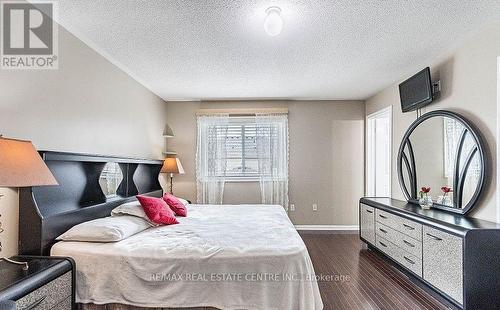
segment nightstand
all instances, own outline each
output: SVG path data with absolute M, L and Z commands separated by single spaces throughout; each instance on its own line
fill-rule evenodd
M 68 310 L 75 309 L 75 293 L 74 289 L 75 279 L 75 265 L 73 260 L 69 258 L 38 256 L 17 256 L 11 258 L 17 260 L 29 262 L 29 270 L 25 271 L 19 266 L 8 263 L 4 261 L 0 261 L 0 301 L 7 300 L 15 301 L 18 310 L 29 309 L 37 309 Z

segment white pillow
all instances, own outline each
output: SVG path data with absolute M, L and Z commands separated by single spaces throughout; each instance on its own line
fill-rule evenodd
M 113 216 L 129 215 L 141 218 L 146 221 L 152 226 L 159 226 L 159 224 L 153 222 L 149 219 L 144 211 L 144 210 L 138 200 L 123 204 L 117 207 L 111 211 L 111 216 L 115 217 Z
M 149 223 L 138 217 L 123 215 L 124 216 L 106 217 L 93 220 L 76 225 L 60 236 L 55 240 L 72 241 L 101 242 L 114 242 L 122 240 L 128 237 L 152 227 Z
M 190 203 L 188 201 L 182 198 L 176 197 L 176 198 L 184 204 L 184 206 L 188 205 Z

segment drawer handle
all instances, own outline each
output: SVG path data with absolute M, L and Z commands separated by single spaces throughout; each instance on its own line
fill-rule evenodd
M 404 243 L 411 247 L 415 247 L 415 245 L 405 240 L 403 240 Z
M 385 247 L 387 247 L 387 245 L 380 241 L 379 240 L 379 244 Z
M 432 238 L 437 241 L 441 241 L 442 239 L 438 237 L 428 233 L 426 233 L 426 235 Z
M 46 298 L 46 296 L 44 296 L 40 298 L 31 304 L 29 305 L 25 308 L 22 309 L 24 310 L 30 310 L 35 308 L 39 306 Z
M 379 214 L 379 218 L 380 217 L 384 219 L 387 219 L 387 217 L 381 214 Z
M 414 261 L 405 256 L 404 255 L 404 259 L 410 263 L 410 264 L 414 265 L 416 263 Z
M 387 231 L 381 228 L 379 228 L 380 231 L 384 233 L 387 233 Z
M 407 229 L 414 230 L 415 230 L 415 228 L 409 225 L 403 223 L 403 226 L 407 228 Z
M 370 210 L 366 210 L 367 213 L 372 213 L 374 212 Z

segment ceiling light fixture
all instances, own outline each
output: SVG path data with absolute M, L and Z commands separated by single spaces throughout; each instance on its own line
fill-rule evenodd
M 279 7 L 273 6 L 271 7 L 270 7 L 266 10 L 267 16 L 264 23 L 264 28 L 266 32 L 269 36 L 276 36 L 280 34 L 282 30 L 283 26 L 283 20 L 280 14 L 281 13 L 281 9 Z

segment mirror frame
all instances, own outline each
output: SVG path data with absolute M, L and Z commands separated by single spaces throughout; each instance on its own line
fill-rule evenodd
M 409 137 L 420 124 L 429 119 L 435 117 L 447 117 L 458 120 L 464 125 L 465 129 L 460 140 L 459 148 L 465 139 L 465 133 L 470 133 L 476 144 L 481 161 L 481 174 L 475 191 L 469 202 L 462 208 L 457 208 L 435 203 L 433 204 L 432 208 L 440 209 L 460 214 L 465 214 L 472 210 L 483 193 L 486 181 L 486 173 L 488 165 L 487 158 L 485 152 L 485 146 L 484 141 L 479 132 L 471 122 L 458 113 L 445 110 L 437 110 L 423 114 L 412 123 L 403 137 L 399 148 L 397 160 L 397 170 L 399 183 L 405 197 L 408 202 L 418 204 L 417 191 L 417 180 L 415 160 L 412 145 Z M 463 183 L 461 180 L 465 178 L 467 172 L 461 171 L 462 172 L 454 171 L 455 175 L 454 182 Z M 408 174 L 410 178 L 410 192 L 408 189 L 405 182 L 403 174 L 403 165 L 405 165 Z M 466 161 L 467 168 L 474 154 Z M 409 153 L 407 157 L 404 151 L 407 145 Z M 461 206 L 462 196 L 457 198 Z

